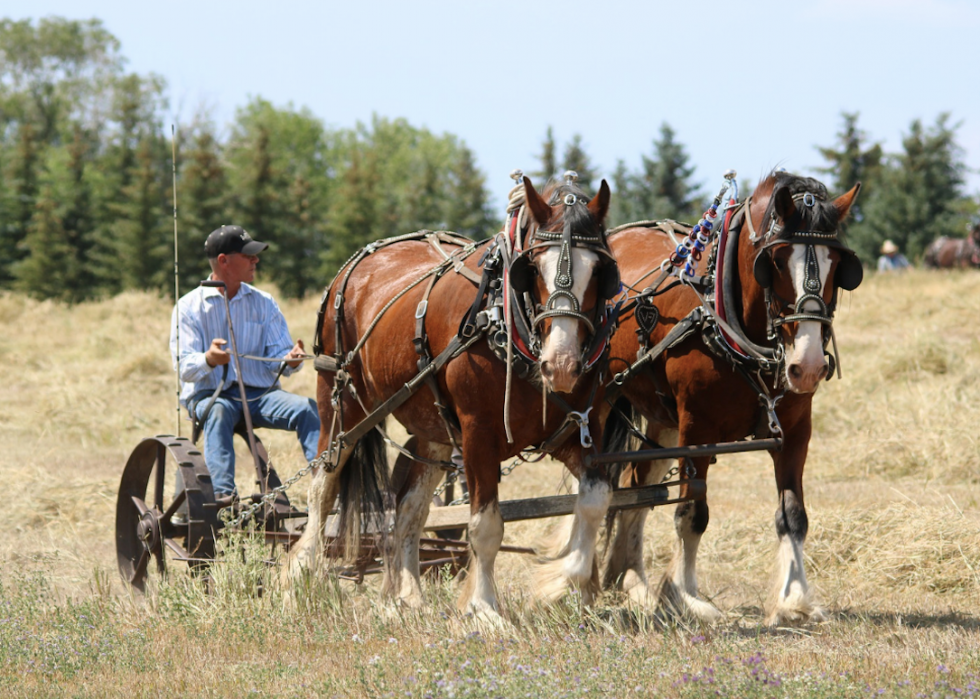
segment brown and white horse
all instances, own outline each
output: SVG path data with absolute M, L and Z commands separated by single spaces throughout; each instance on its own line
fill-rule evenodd
M 584 412 L 601 399 L 596 369 L 587 370 L 595 336 L 605 315 L 607 299 L 620 289 L 614 262 L 606 246 L 604 224 L 611 194 L 605 181 L 591 201 L 570 182 L 538 194 L 525 177 L 526 206 L 534 223 L 514 258 L 514 273 L 495 283 L 524 286 L 536 309 L 529 327 L 533 336 L 522 347 L 537 356 L 536 369 L 528 380 L 514 379 L 510 404 L 511 441 L 506 437 L 503 417 L 507 368 L 484 337 L 447 363 L 435 378 L 444 411 L 441 415 L 429 387 L 424 386 L 393 413 L 412 435 L 422 458 L 449 463 L 453 440 L 446 428 L 451 423 L 461 450 L 472 509 L 469 525 L 470 560 L 459 608 L 494 621 L 500 621 L 493 566 L 503 537 L 503 521 L 498 504 L 498 482 L 501 462 L 551 437 L 562 426 L 566 414 L 553 406 L 544 412 L 542 389 L 558 392 L 573 410 Z M 421 301 L 426 301 L 425 330 L 431 354 L 437 356 L 454 340 L 477 295 L 476 284 L 450 270 L 423 297 L 425 284 L 403 291 L 444 259 L 427 241 L 415 240 L 380 247 L 350 268 L 348 263 L 329 288 L 320 338 L 324 353 L 342 358 L 368 333 L 362 348 L 343 367 L 345 386 L 337 391 L 337 374 L 320 370 L 317 393 L 321 422 L 320 451 L 329 450 L 337 416 L 348 430 L 409 382 L 418 372 L 419 355 L 413 345 Z M 386 472 L 379 434 L 373 430 L 355 444 L 345 445 L 335 463 L 316 472 L 309 492 L 310 518 L 303 536 L 290 553 L 282 576 L 286 585 L 305 573 L 318 570 L 325 551 L 324 523 L 339 494 L 343 509 L 373 490 L 371 472 Z M 419 570 L 419 541 L 434 492 L 444 474 L 441 469 L 416 461 L 397 494 L 395 519 L 389 537 L 384 588 L 393 598 L 412 607 L 423 604 Z M 572 588 L 585 585 L 593 571 L 596 536 L 609 503 L 611 488 L 605 469 L 584 469 L 580 430 L 575 429 L 554 454 L 583 480 L 577 503 L 582 525 L 577 544 L 562 561 L 563 581 Z M 334 303 L 341 277 L 346 279 L 340 332 Z M 586 422 L 597 444 L 602 430 L 595 410 Z M 464 262 L 479 278 L 479 250 Z M 482 247 L 498 245 L 499 237 Z
M 966 238 L 951 238 L 944 236 L 933 241 L 926 249 L 923 260 L 925 267 L 939 269 L 980 267 L 980 223 L 973 226 Z
M 811 432 L 811 403 L 819 384 L 833 372 L 832 354 L 825 354 L 838 290 L 855 288 L 861 281 L 861 264 L 840 239 L 840 225 L 855 200 L 860 185 L 832 201 L 821 182 L 780 172 L 768 176 L 748 199 L 742 227 L 722 234 L 717 253 L 717 283 L 715 291 L 717 304 L 707 303 L 709 320 L 627 380 L 621 394 L 647 422 L 646 438 L 663 446 L 712 444 L 766 436 L 772 422 L 765 406 L 774 404 L 783 442 L 781 451 L 771 451 L 779 504 L 775 519 L 779 539 L 775 586 L 767 605 L 769 624 L 821 619 L 804 571 L 803 547 L 808 525 L 803 492 L 803 474 Z M 650 588 L 644 568 L 642 547 L 645 510 L 619 512 L 610 536 L 603 573 L 603 584 L 623 588 L 636 602 L 660 606 L 668 612 L 712 622 L 722 613 L 699 595 L 696 568 L 698 546 L 709 520 L 708 502 L 701 500 L 678 505 L 675 514 L 676 543 L 674 555 L 658 587 Z M 618 230 L 609 238 L 625 284 L 635 286 L 674 250 L 674 243 L 661 232 L 644 226 Z M 702 296 L 683 283 L 650 298 L 659 311 L 659 320 L 645 337 L 647 347 L 655 347 L 674 326 L 702 304 Z M 635 313 L 622 319 L 611 348 L 612 371 L 634 361 L 640 348 L 637 332 L 643 335 Z M 620 486 L 657 484 L 676 462 L 663 460 L 632 464 L 622 472 Z M 705 479 L 712 458 L 693 458 L 693 475 Z M 714 304 L 727 326 L 711 321 Z M 606 426 L 608 437 L 613 431 L 612 418 Z M 710 339 L 720 350 L 708 349 Z

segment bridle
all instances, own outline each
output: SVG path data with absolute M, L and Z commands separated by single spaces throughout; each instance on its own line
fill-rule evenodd
M 549 203 L 552 207 L 560 201 L 566 206 L 562 231 L 535 229 L 529 236 L 529 245 L 514 256 L 509 270 L 509 286 L 519 295 L 527 295 L 532 303 L 526 303 L 532 352 L 542 345 L 538 334 L 545 319 L 570 318 L 584 324 L 592 339 L 587 344 L 584 365 L 591 366 L 597 356 L 596 347 L 608 337 L 609 314 L 605 303 L 619 293 L 620 285 L 618 267 L 607 246 L 603 229 L 600 225 L 594 232 L 572 232 L 572 207 L 586 205 L 588 200 L 572 192 L 562 194 L 557 190 Z M 589 250 L 600 258 L 595 272 L 599 275 L 598 299 L 591 316 L 582 311 L 580 302 L 572 291 L 574 276 L 572 252 L 574 248 Z M 559 255 L 552 290 L 544 304 L 534 303 L 532 276 L 538 273 L 533 260 L 539 252 L 558 247 Z M 561 307 L 557 304 L 563 299 L 571 307 Z
M 781 327 L 789 323 L 816 322 L 823 326 L 822 338 L 824 351 L 833 336 L 833 321 L 839 289 L 854 290 L 863 279 L 863 269 L 856 253 L 841 242 L 839 228 L 829 231 L 807 229 L 787 231 L 787 224 L 780 219 L 770 202 L 769 227 L 763 236 L 758 235 L 751 220 L 751 197 L 746 201 L 745 218 L 749 233 L 749 241 L 755 244 L 763 243 L 754 260 L 753 271 L 756 281 L 763 287 L 767 312 L 767 338 L 771 341 L 778 340 L 782 346 Z M 786 245 L 804 245 L 804 278 L 802 282 L 803 293 L 793 301 L 782 297 L 773 288 L 775 262 L 773 255 L 774 249 Z M 819 246 L 836 249 L 841 254 L 833 280 L 834 292 L 830 303 L 824 302 L 823 285 L 816 249 Z M 793 202 L 812 210 L 823 198 L 808 192 L 792 195 Z M 838 364 L 835 344 L 835 355 L 831 355 L 832 366 L 828 378 Z M 818 308 L 806 310 L 806 303 L 813 301 Z

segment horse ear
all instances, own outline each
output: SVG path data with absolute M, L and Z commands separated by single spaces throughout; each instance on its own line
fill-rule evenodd
M 539 227 L 543 227 L 547 225 L 551 217 L 552 213 L 551 207 L 538 194 L 534 188 L 529 178 L 525 176 L 523 180 L 525 191 L 525 199 L 534 221 Z
M 605 179 L 602 179 L 599 191 L 593 199 L 588 203 L 588 209 L 596 221 L 603 222 L 608 211 L 610 200 L 610 189 Z
M 774 209 L 779 219 L 785 222 L 790 220 L 796 213 L 797 209 L 791 193 L 787 187 L 783 187 L 776 191 L 774 205 Z
M 858 182 L 852 189 L 834 200 L 833 204 L 838 213 L 838 221 L 845 220 L 861 189 L 861 182 Z

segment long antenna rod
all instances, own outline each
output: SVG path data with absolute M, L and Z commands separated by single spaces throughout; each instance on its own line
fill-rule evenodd
M 177 213 L 177 195 L 175 127 L 172 123 L 172 179 L 173 201 L 174 235 L 174 283 L 175 317 L 176 326 L 175 335 L 177 350 L 176 395 L 175 433 L 177 437 L 181 437 L 180 400 L 181 383 L 180 366 L 180 351 L 179 328 L 180 324 L 179 311 L 179 272 Z

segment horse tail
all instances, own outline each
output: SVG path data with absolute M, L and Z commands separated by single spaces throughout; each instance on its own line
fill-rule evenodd
M 356 443 L 350 458 L 342 468 L 339 481 L 338 543 L 342 546 L 342 555 L 346 562 L 356 562 L 362 558 L 361 536 L 371 532 L 379 537 L 379 548 L 384 551 L 384 538 L 386 531 L 386 512 L 391 509 L 392 497 L 389 475 L 387 454 L 383 435 L 377 430 L 372 430 Z
M 619 397 L 614 404 L 604 427 L 602 449 L 603 453 L 626 451 L 629 445 L 631 436 L 630 428 L 631 423 L 635 423 L 635 412 L 631 403 L 624 397 Z
M 636 413 L 632 404 L 624 397 L 619 397 L 613 405 L 605 424 L 603 432 L 602 453 L 630 451 L 634 440 L 631 433 L 631 427 L 636 423 Z M 605 545 L 608 548 L 615 518 L 615 513 L 611 511 L 606 514 Z M 622 463 L 610 465 L 609 479 L 615 486 L 618 482 L 624 467 Z

